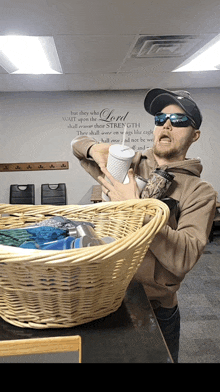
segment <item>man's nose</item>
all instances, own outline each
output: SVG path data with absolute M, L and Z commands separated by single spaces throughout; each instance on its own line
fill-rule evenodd
M 164 124 L 163 127 L 167 129 L 172 129 L 172 125 L 170 119 L 168 118 Z

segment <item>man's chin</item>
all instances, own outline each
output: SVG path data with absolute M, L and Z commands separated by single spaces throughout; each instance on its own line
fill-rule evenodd
M 164 147 L 166 146 L 161 147 L 153 146 L 153 151 L 155 155 L 161 158 L 168 158 L 166 159 L 175 158 L 177 154 L 177 150 L 171 147 Z

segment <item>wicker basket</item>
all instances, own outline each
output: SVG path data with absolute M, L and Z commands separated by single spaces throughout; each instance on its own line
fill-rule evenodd
M 47 328 L 70 327 L 85 323 L 106 316 L 119 308 L 123 300 L 126 289 L 141 263 L 150 244 L 156 234 L 168 220 L 169 210 L 165 204 L 155 199 L 144 199 L 118 202 L 97 203 L 93 205 L 83 206 L 42 206 L 0 204 L 0 229 L 14 228 L 32 224 L 49 218 L 54 215 L 64 216 L 70 219 L 83 220 L 93 222 L 97 233 L 100 237 L 113 236 L 117 240 L 107 245 L 62 251 L 32 250 L 0 245 L 0 316 L 6 321 L 19 327 L 40 328 Z M 147 224 L 143 225 L 145 213 L 153 217 Z

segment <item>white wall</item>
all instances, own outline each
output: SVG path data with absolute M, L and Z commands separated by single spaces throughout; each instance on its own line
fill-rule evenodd
M 146 91 L 142 90 L 132 91 L 62 92 L 44 92 L 0 93 L 1 134 L 1 146 L 0 163 L 64 161 L 69 161 L 70 166 L 69 170 L 55 171 L 20 172 L 0 173 L 1 184 L 0 191 L 0 203 L 9 203 L 9 190 L 10 184 L 21 184 L 34 183 L 36 192 L 36 204 L 40 204 L 40 186 L 43 182 L 52 184 L 63 182 L 67 183 L 68 204 L 77 203 L 91 186 L 96 183 L 81 167 L 78 161 L 71 153 L 70 142 L 77 135 L 87 132 L 98 140 L 113 142 L 121 141 L 124 123 L 128 124 L 128 135 L 125 143 L 138 150 L 143 150 L 152 146 L 152 134 L 154 126 L 153 117 L 146 113 L 143 106 Z M 190 91 L 202 111 L 204 119 L 201 129 L 202 133 L 200 140 L 189 149 L 188 157 L 200 157 L 204 166 L 202 178 L 212 183 L 215 189 L 220 193 L 220 185 L 218 179 L 218 170 L 220 162 L 218 129 L 220 120 L 220 89 L 195 89 Z

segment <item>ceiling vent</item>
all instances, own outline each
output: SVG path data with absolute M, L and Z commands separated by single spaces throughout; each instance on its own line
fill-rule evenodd
M 212 38 L 210 34 L 206 35 L 184 35 L 162 36 L 152 36 L 140 35 L 131 53 L 130 57 L 135 58 L 148 58 L 181 57 L 191 53 L 191 52 L 199 49 L 205 43 Z

